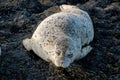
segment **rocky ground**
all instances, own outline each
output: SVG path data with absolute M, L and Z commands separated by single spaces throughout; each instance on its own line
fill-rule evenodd
M 0 0 L 0 46 L 2 50 L 2 52 L 0 55 L 0 80 L 120 80 L 120 1 L 118 0 Z M 56 12 L 59 12 L 59 8 L 58 6 L 62 4 L 69 4 L 76 5 L 89 13 L 93 21 L 95 33 L 95 37 L 93 43 L 92 41 L 91 45 L 93 48 L 92 52 L 88 54 L 85 58 L 73 63 L 69 68 L 65 69 L 60 69 L 44 61 L 38 57 L 32 52 L 27 52 L 24 48 L 21 42 L 24 38 L 29 37 L 31 36 L 33 32 L 36 28 L 38 23 L 40 23 L 43 19 L 52 14 Z

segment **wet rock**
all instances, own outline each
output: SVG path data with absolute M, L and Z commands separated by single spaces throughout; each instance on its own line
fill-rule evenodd
M 67 80 L 71 79 L 75 80 L 73 79 L 78 80 L 82 80 L 83 79 L 88 80 L 88 78 L 85 73 L 80 66 L 81 65 L 78 65 L 72 64 L 70 67 L 65 69 L 61 68 L 51 67 L 50 65 L 50 72 L 52 70 L 53 73 L 49 76 L 48 80 L 51 79 L 60 80 L 58 79 L 63 80 Z M 78 66 L 79 66 L 79 67 L 78 68 Z
M 93 15 L 97 17 L 98 18 L 104 18 L 105 16 L 105 12 L 102 8 L 96 7 L 92 8 L 90 11 L 91 15 Z
M 101 1 L 103 0 L 98 0 L 97 5 L 99 7 L 105 8 L 106 6 L 107 5 L 111 4 L 114 0 L 109 0 Z
M 53 6 L 55 7 L 51 7 L 44 11 L 43 13 L 45 16 L 46 17 L 47 17 L 53 14 L 61 11 L 59 7 L 60 6 Z
M 0 30 L 0 40 L 7 38 L 9 38 L 12 34 L 12 33 L 8 31 Z
M 0 48 L 0 57 L 2 52 L 1 50 L 1 46 Z
M 116 2 L 117 3 L 113 3 L 110 5 L 106 6 L 106 8 L 104 8 L 104 9 L 108 16 L 112 16 L 119 15 L 120 11 L 120 7 L 119 6 L 120 4 Z
M 78 4 L 79 7 L 84 10 L 88 12 L 90 12 L 90 10 L 94 8 L 95 6 L 96 8 L 97 2 L 93 0 L 89 1 L 88 0 L 85 4 L 81 5 Z
M 55 6 L 56 4 L 54 0 L 53 1 L 51 0 L 39 0 L 40 3 L 48 7 Z
M 108 78 L 110 80 L 111 79 L 115 80 L 119 80 L 120 79 L 120 75 L 118 74 L 114 75 L 113 75 Z
M 12 25 L 10 31 L 12 32 L 10 33 L 15 33 L 19 32 L 20 28 L 20 26 L 16 25 Z
M 111 46 L 110 51 L 116 54 L 119 54 L 120 50 L 120 46 L 118 45 L 113 47 L 112 48 Z
M 77 4 L 78 3 L 82 4 L 90 0 L 65 0 L 72 4 Z
M 19 3 L 19 8 L 22 10 L 26 10 L 30 12 L 31 13 L 39 13 L 43 11 L 43 7 L 40 2 L 39 2 L 36 0 L 37 1 L 32 0 L 28 0 L 24 1 L 26 0 L 21 0 Z
M 64 4 L 68 2 L 65 0 L 39 0 L 40 3 L 46 6 L 51 7 L 49 6 L 54 6 Z

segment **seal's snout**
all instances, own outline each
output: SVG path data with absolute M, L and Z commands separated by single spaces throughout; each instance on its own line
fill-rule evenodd
M 70 63 L 71 63 L 70 60 L 66 59 L 67 58 L 63 59 L 57 58 L 54 62 L 54 64 L 58 67 L 66 68 L 69 67 Z
M 68 65 L 66 65 L 62 64 L 61 67 L 66 68 L 70 66 Z

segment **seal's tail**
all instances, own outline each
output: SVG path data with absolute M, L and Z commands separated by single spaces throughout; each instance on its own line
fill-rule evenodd
M 69 13 L 80 14 L 84 12 L 84 11 L 80 9 L 76 6 L 70 5 L 61 5 L 60 8 L 62 12 Z
M 60 9 L 61 11 L 66 13 L 70 13 L 80 15 L 88 17 L 88 13 L 80 9 L 79 7 L 71 5 L 64 5 L 66 4 L 62 5 L 61 4 Z

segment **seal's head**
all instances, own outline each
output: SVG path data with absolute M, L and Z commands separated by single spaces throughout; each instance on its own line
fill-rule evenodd
M 57 67 L 61 67 L 65 68 L 69 66 L 70 64 L 71 63 L 72 63 L 75 56 L 73 52 L 74 52 L 74 45 L 70 45 L 73 43 L 71 43 L 71 39 L 70 39 L 66 37 L 61 37 L 57 39 L 56 39 L 54 43 L 54 48 L 52 54 L 51 52 L 52 56 L 51 59 L 52 57 L 51 61 L 52 59 L 52 63 L 54 63 Z

